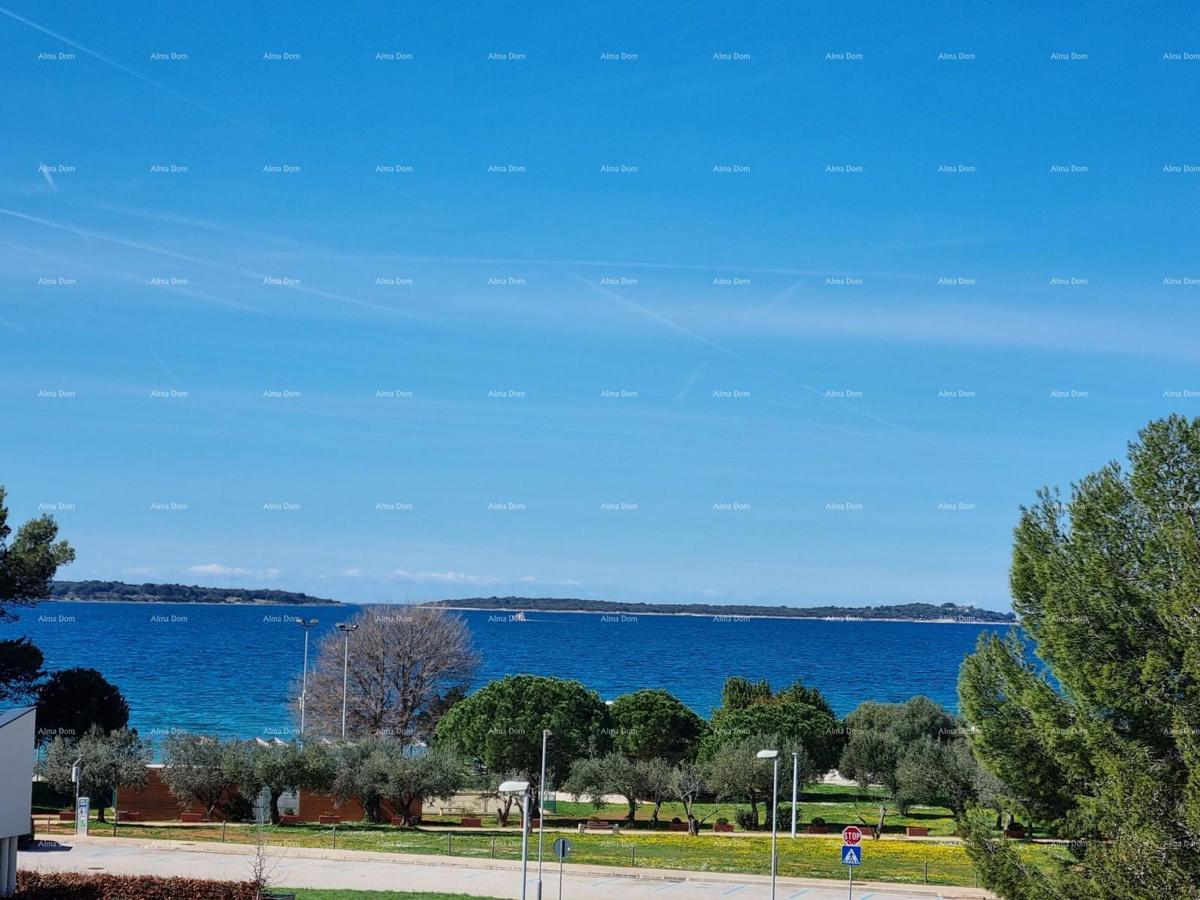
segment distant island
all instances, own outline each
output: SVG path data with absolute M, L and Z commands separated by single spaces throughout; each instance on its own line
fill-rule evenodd
M 114 581 L 53 581 L 48 600 L 191 603 L 308 605 L 339 605 L 339 601 L 315 597 L 302 593 L 271 589 L 218 588 L 191 585 L 146 583 L 137 585 Z
M 688 603 L 642 603 L 562 598 L 489 597 L 458 600 L 442 600 L 427 605 L 464 610 L 528 612 L 589 612 L 615 614 L 678 615 L 827 619 L 932 622 L 958 622 L 1012 624 L 1017 620 L 1013 613 L 982 609 L 971 605 L 914 603 L 865 607 L 829 606 L 807 607 Z
M 982 609 L 971 605 L 915 603 L 861 607 L 835 606 L 804 607 L 694 603 L 643 603 L 571 598 L 532 598 L 498 597 L 442 600 L 419 604 L 461 610 L 520 612 L 559 612 L 646 615 L 692 615 L 699 616 L 936 622 L 957 622 L 1010 624 L 1016 621 L 1013 613 Z M 52 581 L 49 600 L 130 602 L 303 605 L 341 605 L 341 601 L 316 597 L 303 593 L 271 589 L 246 589 L 146 583 L 138 585 L 115 581 Z

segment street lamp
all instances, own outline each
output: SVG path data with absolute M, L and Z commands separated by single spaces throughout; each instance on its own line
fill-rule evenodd
M 796 839 L 797 823 L 798 780 L 798 752 L 793 752 L 792 804 L 791 807 L 791 838 Z
M 526 900 L 528 849 L 528 823 L 530 794 L 528 781 L 506 781 L 501 783 L 498 789 L 500 793 L 513 794 L 523 794 L 522 819 L 522 841 L 521 845 L 522 867 L 521 900 Z
M 771 871 L 771 899 L 775 900 L 776 893 L 777 843 L 777 806 L 779 763 L 779 750 L 763 750 L 757 753 L 757 759 L 773 759 L 773 787 L 771 816 L 772 820 Z
M 348 647 L 349 635 L 360 626 L 356 623 L 336 623 L 336 627 L 344 634 L 344 658 L 342 715 L 341 734 L 343 742 L 346 737 L 347 693 L 348 671 Z
M 318 620 L 314 618 L 310 619 L 299 618 L 294 621 L 304 630 L 305 641 L 304 646 L 304 663 L 302 675 L 302 692 L 300 700 L 301 714 L 300 736 L 302 741 L 305 733 L 306 701 L 306 689 L 309 637 L 309 630 L 318 624 Z
M 541 769 L 539 787 L 539 801 L 538 808 L 539 816 L 538 875 L 537 900 L 542 900 L 542 866 L 543 854 L 544 820 L 545 814 L 544 805 L 546 774 L 547 741 L 551 734 L 550 729 L 544 729 L 542 733 L 542 748 Z
M 76 814 L 78 814 L 78 804 L 80 793 L 80 789 L 82 774 L 82 767 L 83 757 L 81 756 L 76 759 L 72 765 L 71 777 L 75 787 L 75 798 Z

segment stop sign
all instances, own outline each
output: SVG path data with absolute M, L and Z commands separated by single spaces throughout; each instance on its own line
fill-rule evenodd
M 862 832 L 859 827 L 851 825 L 845 828 L 842 833 L 843 841 L 846 845 L 854 846 L 860 843 L 862 836 Z

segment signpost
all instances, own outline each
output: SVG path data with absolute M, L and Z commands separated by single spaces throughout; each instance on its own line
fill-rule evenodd
M 90 805 L 90 798 L 86 796 L 77 797 L 76 816 L 76 822 L 75 824 L 77 836 L 87 836 L 88 832 Z
M 558 838 L 553 845 L 553 851 L 560 864 L 559 890 L 558 894 L 559 900 L 562 900 L 563 868 L 563 862 L 569 854 L 571 847 L 569 841 L 565 838 Z
M 849 881 L 848 898 L 852 900 L 853 892 L 853 883 L 854 869 L 862 864 L 862 848 L 860 844 L 862 836 L 861 830 L 855 826 L 849 826 L 843 832 L 844 843 L 841 849 L 841 863 L 849 868 Z

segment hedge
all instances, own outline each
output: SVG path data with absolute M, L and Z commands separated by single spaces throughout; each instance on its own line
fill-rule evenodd
M 109 874 L 45 873 L 30 871 L 18 871 L 16 897 L 26 900 L 181 900 L 258 900 L 258 889 L 251 882 L 226 882 L 184 878 Z

